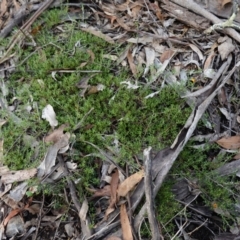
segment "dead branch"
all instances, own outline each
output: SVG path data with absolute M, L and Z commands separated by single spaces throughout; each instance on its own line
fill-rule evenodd
M 152 162 L 152 179 L 155 179 L 157 174 L 157 171 L 154 170 L 154 166 L 155 168 L 158 164 L 160 169 L 161 169 L 161 163 L 162 159 L 168 159 L 169 156 L 173 150 L 168 147 L 168 148 L 163 149 L 159 151 L 153 159 Z M 141 201 L 144 194 L 143 187 L 144 189 L 144 183 L 142 180 L 138 185 L 133 194 L 131 197 L 132 207 L 132 211 L 134 211 L 137 207 Z
M 37 226 L 35 232 L 35 237 L 34 235 L 33 240 L 36 240 L 38 235 L 39 230 L 42 218 L 43 208 L 45 200 L 45 196 L 43 193 L 43 197 L 40 210 L 39 213 Z
M 179 5 L 196 13 L 201 15 L 212 22 L 213 24 L 217 24 L 222 22 L 220 19 L 200 6 L 192 0 L 170 0 L 173 2 Z M 238 42 L 240 43 L 240 37 L 239 33 L 235 30 L 230 28 L 225 28 L 227 29 L 222 30 Z M 163 2 L 167 2 L 169 1 L 163 0 Z
M 153 195 L 155 198 L 164 180 L 176 159 L 192 135 L 199 121 L 213 99 L 235 71 L 240 65 L 240 60 L 229 72 L 227 76 L 222 76 L 220 80 L 221 84 L 198 106 L 193 110 L 187 121 L 185 125 L 175 140 L 171 148 L 172 150 L 168 156 L 164 158 L 158 160 L 158 164 L 160 169 L 157 175 L 155 182 L 155 187 L 153 193 Z M 134 226 L 136 230 L 138 227 L 144 217 L 146 210 L 147 204 L 146 206 L 146 202 L 135 219 Z M 224 63 L 225 67 L 224 69 L 228 68 L 229 66 L 228 62 L 232 60 L 232 56 L 229 56 L 226 62 Z M 152 169 L 155 169 L 154 164 Z
M 115 228 L 119 226 L 120 224 L 120 220 L 117 220 L 117 221 L 111 224 L 104 227 L 96 233 L 91 236 L 85 240 L 95 240 L 103 238 L 110 232 Z
M 145 149 L 143 155 L 144 153 L 145 162 L 144 160 L 145 168 L 145 176 L 144 180 L 145 186 L 146 206 L 148 215 L 148 219 L 150 226 L 150 227 L 152 234 L 152 238 L 156 240 L 160 240 L 161 239 L 163 240 L 163 237 L 160 232 L 154 209 L 154 201 L 152 191 L 152 183 L 153 185 L 151 171 L 152 170 L 151 165 L 151 159 L 150 155 L 151 147 L 147 147 L 149 148 Z
M 162 2 L 165 4 L 161 4 L 161 8 L 162 8 L 167 11 L 169 15 L 179 20 L 184 23 L 188 26 L 190 26 L 199 31 L 202 31 L 210 27 L 211 22 L 207 19 L 204 17 L 200 16 L 200 15 L 188 10 L 187 9 L 169 1 L 163 0 Z M 177 12 L 176 10 L 177 8 Z

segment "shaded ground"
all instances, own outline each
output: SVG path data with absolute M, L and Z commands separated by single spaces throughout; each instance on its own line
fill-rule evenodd
M 78 2 L 62 3 L 55 1 L 33 2 L 29 5 L 15 1 L 1 1 L 1 57 L 0 62 L 1 86 L 1 169 L 1 239 L 207 239 L 235 239 L 239 234 L 239 150 L 240 146 L 239 127 L 239 65 L 238 52 L 240 36 L 236 30 L 239 16 L 235 18 L 235 25 L 228 21 L 233 28 L 219 30 L 219 25 L 214 26 L 215 30 L 210 30 L 211 24 L 219 21 L 212 13 L 228 18 L 232 9 L 237 14 L 237 7 L 230 1 L 213 1 L 208 5 L 200 1 L 196 4 L 192 1 L 172 1 L 150 2 L 146 1 L 100 2 Z

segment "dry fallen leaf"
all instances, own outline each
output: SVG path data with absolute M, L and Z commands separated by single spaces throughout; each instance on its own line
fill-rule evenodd
M 172 57 L 175 53 L 176 52 L 170 49 L 165 51 L 164 51 L 161 56 L 160 58 L 160 62 L 163 63 L 167 60 L 171 59 Z
M 118 197 L 123 196 L 121 197 L 125 197 L 128 193 L 130 191 L 136 186 L 136 184 L 140 182 L 140 181 L 144 176 L 144 170 L 140 170 L 140 171 L 132 175 L 123 181 L 119 186 L 117 191 Z
M 209 69 L 211 68 L 204 70 L 204 72 L 203 73 L 205 78 L 213 79 L 216 74 L 215 70 L 213 69 Z M 204 80 L 205 79 L 201 80 L 204 81 Z
M 154 11 L 157 17 L 160 21 L 164 21 L 164 15 L 162 14 L 162 10 L 159 8 L 158 3 L 157 1 L 156 1 L 152 3 L 150 2 L 149 6 L 150 5 L 152 11 Z
M 127 85 L 127 89 L 136 89 L 140 87 L 136 84 L 133 84 L 129 81 L 123 81 L 119 83 L 122 84 L 126 84 Z
M 25 195 L 26 192 L 28 188 L 28 184 L 26 180 L 25 182 L 23 182 L 14 187 L 10 192 L 8 196 L 16 202 L 20 202 Z
M 1 10 L 4 14 L 7 10 L 7 5 L 8 7 L 7 0 L 2 0 L 0 4 L 1 4 L 0 7 L 1 5 Z M 2 20 L 2 19 L 1 18 L 1 20 Z
M 72 238 L 73 234 L 74 236 L 75 229 L 73 225 L 73 223 L 67 223 L 64 227 L 67 234 L 69 238 Z
M 155 55 L 155 51 L 154 49 L 149 47 L 145 47 L 146 63 L 146 67 L 144 71 L 144 75 L 146 75 L 151 67 L 152 66 L 154 65 Z
M 105 14 L 111 16 L 111 15 L 115 15 L 116 14 L 116 10 L 114 5 L 112 4 L 107 4 L 103 2 L 103 3 L 100 4 L 101 8 Z
M 105 88 L 106 87 L 102 84 L 97 84 L 99 85 L 89 87 L 89 89 L 87 93 L 87 94 L 91 95 L 89 94 L 94 94 L 100 92 L 98 91 L 103 91 Z
M 137 67 L 134 63 L 133 57 L 130 48 L 127 55 L 127 57 L 129 64 L 131 70 L 135 78 L 136 76 L 137 78 Z
M 165 28 L 169 28 L 167 27 L 172 26 L 175 20 L 175 18 L 169 18 L 165 20 L 164 19 L 163 23 L 162 23 Z
M 80 79 L 80 81 L 76 84 L 76 88 L 77 86 L 80 90 L 81 88 L 80 92 L 80 96 L 83 97 L 84 97 L 85 94 L 88 89 L 89 89 L 90 85 L 88 83 L 90 79 L 94 77 L 97 73 L 94 73 L 94 74 L 87 76 L 84 77 Z
M 90 55 L 91 63 L 93 63 L 95 59 L 95 55 L 92 50 L 88 49 L 86 50 L 89 55 Z
M 116 18 L 116 20 L 119 25 L 120 26 L 127 31 L 131 32 L 132 31 L 131 27 L 128 26 L 129 23 L 127 22 L 125 22 L 125 18 L 123 17 L 121 18 Z
M 2 187 L 2 189 L 0 191 L 0 198 L 2 199 L 3 196 L 8 192 L 10 192 L 8 191 L 12 188 L 12 184 L 4 184 L 3 182 Z
M 23 210 L 19 209 L 15 209 L 13 210 L 12 210 L 4 220 L 4 224 L 3 222 L 4 226 L 6 226 L 8 224 L 9 220 L 13 218 L 15 216 Z
M 240 136 L 234 136 L 230 137 L 224 137 L 220 139 L 217 141 L 216 142 L 217 144 L 226 149 L 235 150 L 240 148 Z
M 226 108 L 223 108 L 219 107 L 220 112 L 226 117 L 226 119 L 230 121 L 231 119 L 231 115 Z
M 204 59 L 203 55 L 201 51 L 197 46 L 193 44 L 189 44 L 189 45 L 193 51 L 197 53 L 198 56 L 200 61 L 202 61 Z
M 153 37 L 151 36 L 143 36 L 145 37 L 134 38 L 130 38 L 126 41 L 130 43 L 136 43 L 134 44 L 141 43 L 145 45 L 153 42 Z
M 85 67 L 88 63 L 89 62 L 83 62 L 78 66 L 81 68 Z
M 59 215 L 57 216 L 44 216 L 41 220 L 41 221 L 46 222 L 48 222 L 48 225 L 50 223 L 54 223 L 59 216 Z M 61 216 L 61 213 L 60 215 Z
M 101 56 L 104 58 L 109 59 L 113 61 L 116 61 L 120 58 L 116 55 L 104 54 Z
M 37 171 L 37 169 L 35 168 L 27 170 L 11 171 L 10 171 L 2 176 L 1 181 L 6 184 L 10 183 L 19 182 L 26 180 L 28 180 L 36 175 Z
M 44 159 L 38 167 L 38 171 L 37 175 L 39 179 L 40 178 L 50 173 L 52 168 L 55 164 L 57 155 L 59 153 L 63 153 L 67 151 L 69 147 L 69 145 L 70 133 L 66 132 L 68 133 L 63 134 L 59 140 L 52 146 L 49 147 L 47 152 L 45 155 Z
M 240 123 L 240 116 L 237 116 L 237 122 Z
M 114 206 L 113 208 L 108 207 L 105 213 L 104 221 L 105 219 L 105 222 L 108 218 L 108 216 L 115 210 Z
M 240 153 L 237 154 L 232 158 L 236 160 L 240 159 Z
M 16 234 L 20 234 L 20 235 L 25 233 L 26 231 L 26 227 L 25 229 L 23 218 L 19 215 L 12 217 L 8 222 L 6 229 L 6 233 L 5 231 L 7 237 L 12 239 L 14 238 L 12 237 L 18 235 Z
M 96 30 L 92 27 L 87 27 L 89 28 L 81 28 L 82 31 L 85 31 L 94 35 L 102 39 L 111 44 L 114 44 L 115 43 L 113 39 L 107 35 L 104 34 L 98 30 Z
M 110 196 L 109 197 L 111 196 L 111 190 L 110 185 L 106 185 L 105 187 L 104 185 L 104 188 L 96 190 L 94 189 L 88 189 L 89 191 L 94 193 L 92 197 L 91 198 L 106 196 Z
M 121 238 L 113 236 L 111 236 L 106 239 L 107 240 L 121 240 Z
M 52 128 L 53 127 L 54 127 L 58 125 L 58 121 L 56 119 L 56 115 L 53 108 L 49 103 L 42 111 L 42 118 L 47 120 Z
M 132 8 L 132 12 L 131 12 L 133 19 L 134 20 L 135 20 L 139 17 L 140 17 L 141 12 L 139 11 L 143 8 L 140 6 L 136 6 Z
M 232 2 L 232 0 L 221 0 L 221 6 L 222 8 L 227 4 Z
M 110 184 L 111 194 L 110 206 L 114 206 L 116 202 L 117 196 L 117 191 L 119 180 L 119 173 L 117 169 L 112 175 L 112 179 Z
M 126 240 L 133 240 L 132 232 L 130 222 L 128 218 L 126 207 L 126 205 L 124 204 L 122 204 L 120 210 L 120 218 L 122 231 L 123 235 L 123 239 Z
M 222 43 L 218 46 L 218 50 L 222 60 L 225 60 L 228 56 L 229 54 L 235 50 L 235 47 L 232 42 L 232 39 L 228 37 L 220 37 L 218 40 L 218 42 Z
M 51 142 L 56 143 L 64 134 L 63 132 L 66 127 L 69 125 L 66 124 L 61 125 L 57 130 L 56 128 L 54 131 L 44 138 L 44 141 L 47 142 Z
M 86 221 L 86 218 L 89 207 L 88 205 L 88 201 L 85 199 L 82 204 L 79 214 L 79 216 L 82 221 Z
M 119 173 L 117 169 L 116 170 L 112 175 L 112 177 L 110 185 L 111 194 L 110 198 L 110 202 L 107 210 L 106 211 L 105 215 L 105 219 L 107 219 L 108 215 L 112 212 L 114 211 L 116 202 L 117 202 L 117 191 L 119 180 Z
M 41 211 L 41 207 L 40 204 L 35 203 L 35 204 L 30 205 L 32 206 L 25 207 L 25 210 L 27 210 L 32 214 L 34 215 L 39 213 Z
M 211 65 L 214 58 L 216 54 L 215 55 L 214 49 L 213 52 L 212 50 L 205 61 L 204 66 L 204 70 L 206 70 L 212 67 L 211 66 Z
M 66 166 L 69 171 L 71 171 L 77 169 L 78 165 L 77 163 L 71 162 L 67 161 L 69 162 L 66 162 Z

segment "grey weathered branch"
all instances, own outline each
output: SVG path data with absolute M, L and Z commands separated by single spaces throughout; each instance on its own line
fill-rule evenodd
M 223 22 L 217 17 L 216 16 L 200 6 L 192 0 L 170 0 L 175 3 L 200 15 L 211 21 L 214 24 L 218 24 Z M 229 28 L 225 28 L 227 29 L 222 30 L 238 42 L 240 43 L 240 35 L 236 30 Z M 163 2 L 168 2 L 165 0 L 163 0 Z
M 154 207 L 154 201 L 152 188 L 153 188 L 152 184 L 153 184 L 151 172 L 152 172 L 152 167 L 150 154 L 151 148 L 152 147 L 148 147 L 148 148 L 144 150 L 144 156 L 145 174 L 144 183 L 145 187 L 146 205 L 148 215 L 148 219 L 150 226 L 150 227 L 152 234 L 152 239 L 159 240 L 163 240 L 163 236 L 161 235 L 156 217 Z

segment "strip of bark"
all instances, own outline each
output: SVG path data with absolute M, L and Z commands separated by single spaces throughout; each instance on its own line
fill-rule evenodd
M 148 217 L 148 222 L 149 220 L 150 227 L 152 234 L 152 239 L 157 240 L 163 240 L 163 236 L 161 235 L 157 220 L 156 221 L 156 217 L 154 207 L 154 201 L 152 187 L 153 189 L 152 182 L 153 184 L 152 180 L 151 169 L 152 171 L 151 163 L 151 159 L 150 155 L 151 147 L 147 147 L 149 148 L 145 149 L 143 155 L 144 153 L 145 162 L 144 160 L 145 168 L 145 175 L 144 179 L 145 187 L 145 192 Z

